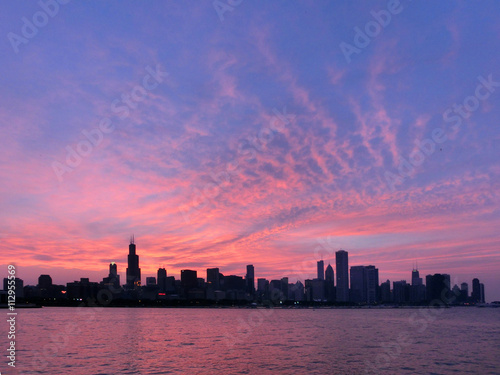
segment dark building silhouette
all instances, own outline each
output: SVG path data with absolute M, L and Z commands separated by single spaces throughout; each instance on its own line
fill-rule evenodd
M 47 299 L 61 298 L 64 293 L 66 289 L 64 285 L 57 285 L 52 283 L 52 279 L 50 275 L 39 275 L 37 287 L 33 290 L 29 290 L 27 295 L 25 295 L 25 298 L 32 297 L 33 292 L 35 292 L 35 298 Z
M 416 268 L 412 270 L 412 276 L 410 290 L 410 302 L 414 303 L 418 303 L 423 302 L 426 298 L 425 293 L 426 295 L 426 289 L 424 285 L 423 284 L 423 279 L 419 277 L 419 272 L 417 268 Z
M 136 248 L 134 236 L 132 236 L 130 242 L 129 246 L 128 263 L 128 267 L 126 271 L 127 279 L 127 286 L 131 289 L 135 287 L 139 287 L 141 284 L 141 270 L 139 267 L 139 258 L 136 252 Z
M 42 274 L 44 275 L 40 275 L 38 279 L 38 288 L 41 289 L 50 289 L 51 286 L 52 288 L 52 279 L 50 275 L 48 275 Z
M 205 288 L 206 284 L 204 279 L 199 277 L 197 278 L 198 286 L 197 284 L 198 288 Z
M 472 286 L 471 301 L 475 303 L 478 303 L 480 300 L 480 284 L 479 279 L 475 278 L 472 281 Z
M 412 278 L 411 285 L 422 285 L 423 283 L 423 281 L 421 277 L 420 279 L 418 268 L 417 270 L 416 268 L 412 270 Z
M 450 275 L 446 274 L 436 274 L 432 275 L 426 275 L 426 299 L 431 302 L 437 300 L 447 303 L 447 302 L 451 295 L 450 286 Z
M 197 276 L 197 270 L 181 270 L 181 280 L 180 282 L 183 295 L 188 299 L 201 299 L 205 298 L 204 290 L 199 287 L 199 280 Z
M 326 281 L 315 278 L 317 279 L 309 280 L 305 280 L 305 290 L 306 300 L 309 301 L 324 301 L 325 299 L 325 282 Z
M 307 279 L 306 278 L 304 287 L 305 289 L 304 300 L 309 302 L 313 301 L 313 288 L 312 281 L 311 279 Z
M 450 301 L 454 304 L 458 304 L 460 301 L 460 294 L 461 292 L 459 286 L 455 284 L 452 289 L 452 292 L 454 297 L 453 301 Z
M 349 283 L 348 256 L 348 252 L 343 250 L 336 251 L 336 269 L 337 277 L 336 298 L 338 302 L 349 302 Z
M 336 293 L 334 281 L 335 279 L 334 275 L 334 271 L 331 265 L 329 264 L 326 269 L 325 274 L 325 297 L 328 302 L 334 302 L 336 299 Z
M 8 292 L 5 290 L 1 290 L 0 293 L 0 304 L 8 304 Z
M 146 277 L 145 286 L 144 284 L 141 288 L 141 300 L 148 300 L 152 301 L 158 299 L 159 295 L 159 293 L 163 293 L 164 292 L 160 292 L 156 277 L 152 276 L 149 277 Z
M 270 291 L 276 291 L 274 290 L 281 291 L 281 280 L 271 280 L 269 283 L 269 287 Z
M 166 286 L 167 278 L 167 272 L 165 268 L 161 268 L 161 266 L 157 271 L 157 283 L 159 292 L 164 293 L 166 290 L 167 284 Z
M 322 280 L 326 279 L 325 278 L 324 269 L 324 262 L 325 261 L 321 260 L 317 262 L 317 279 Z
M 299 281 L 298 281 L 294 284 L 290 284 L 289 291 L 289 299 L 295 301 L 303 301 L 304 299 L 304 285 Z
M 372 304 L 378 302 L 379 298 L 378 285 L 378 270 L 375 266 L 369 265 L 371 266 L 353 266 L 350 270 L 350 281 L 351 285 L 350 294 L 350 301 L 356 303 L 367 303 Z
M 474 278 L 472 282 L 472 286 L 471 301 L 473 303 L 483 303 L 485 302 L 484 289 L 484 284 L 480 283 L 479 279 L 475 278 Z
M 365 275 L 366 291 L 366 302 L 370 304 L 375 303 L 379 301 L 379 270 L 374 266 L 370 265 L 365 267 L 364 271 Z
M 98 293 L 101 288 L 98 282 L 90 282 L 88 278 L 81 278 L 80 281 L 76 281 L 67 283 L 67 296 L 69 299 L 86 301 L 88 299 L 95 299 Z
M 115 262 L 111 262 L 109 266 L 109 276 L 112 276 L 116 278 L 118 277 L 117 268 L 117 266 Z
M 327 281 L 334 282 L 334 280 L 335 280 L 333 267 L 329 264 L 328 265 L 325 272 L 325 280 Z
M 469 297 L 468 289 L 469 291 L 468 283 L 464 282 L 461 285 L 461 291 L 464 295 L 466 299 L 467 298 Z
M 269 284 L 269 298 L 274 301 L 286 300 L 287 296 L 284 296 L 282 282 L 282 280 L 271 280 Z
M 222 281 L 222 286 L 221 284 L 222 289 L 226 292 L 226 298 L 230 300 L 242 300 L 246 299 L 246 283 L 244 278 L 240 276 L 232 275 L 223 276 Z
M 212 268 L 206 270 L 207 278 L 206 287 L 206 291 L 207 299 L 212 300 L 217 300 L 216 296 L 216 292 L 222 292 L 221 291 L 220 284 L 220 280 L 221 276 L 218 268 Z M 220 293 L 219 294 L 219 298 L 225 297 L 226 296 L 221 296 Z
M 468 284 L 464 282 L 462 284 L 461 282 L 459 295 L 457 298 L 459 303 L 464 303 L 468 302 L 469 297 L 468 288 Z
M 174 276 L 168 276 L 166 277 L 165 286 L 165 290 L 164 292 L 168 294 L 172 294 L 176 293 L 176 281 Z
M 404 280 L 400 281 L 393 282 L 393 294 L 392 292 L 393 302 L 396 304 L 404 304 L 409 302 L 410 289 L 410 285 Z
M 317 278 L 303 282 L 289 283 L 288 277 L 269 281 L 264 278 L 257 279 L 257 290 L 255 290 L 254 265 L 247 265 L 245 277 L 233 275 L 225 276 L 216 268 L 207 268 L 207 279 L 197 278 L 197 270 L 182 270 L 180 280 L 176 280 L 173 276 L 167 277 L 167 269 L 158 268 L 157 277 L 147 277 L 145 284 L 141 285 L 139 262 L 133 235 L 129 247 L 126 288 L 121 289 L 117 266 L 113 261 L 109 266 L 109 275 L 100 283 L 90 282 L 88 278 L 82 278 L 66 285 L 53 285 L 50 275 L 40 275 L 37 286 L 27 286 L 23 288 L 23 280 L 16 278 L 16 292 L 18 299 L 25 293 L 25 301 L 48 305 L 70 303 L 74 306 L 75 300 L 84 301 L 90 306 L 105 288 L 117 287 L 114 298 L 109 301 L 118 306 L 134 301 L 146 306 L 170 306 L 174 300 L 176 305 L 205 305 L 201 300 L 215 301 L 222 305 L 226 304 L 239 305 L 256 301 L 265 305 L 279 303 L 289 307 L 293 301 L 306 301 L 314 305 L 327 302 L 370 304 L 379 302 L 401 304 L 430 302 L 431 306 L 446 304 L 485 303 L 484 286 L 476 277 L 473 281 L 471 295 L 468 299 L 469 290 L 468 283 L 456 284 L 450 292 L 450 275 L 444 274 L 427 275 L 425 286 L 417 268 L 412 269 L 411 284 L 403 280 L 394 282 L 392 291 L 389 280 L 379 285 L 379 272 L 375 266 L 354 266 L 348 269 L 348 253 L 344 250 L 336 251 L 336 260 L 337 276 L 329 263 L 325 270 L 323 259 L 317 262 Z M 5 277 L 3 286 L 6 291 L 12 281 Z
M 245 279 L 246 283 L 246 290 L 252 297 L 255 293 L 255 285 L 254 270 L 254 266 L 252 265 L 248 265 L 247 264 L 246 269 L 247 270 Z
M 260 301 L 265 300 L 269 299 L 269 282 L 267 279 L 263 278 L 258 278 L 257 281 L 257 297 Z
M 387 281 L 383 282 L 380 286 L 381 302 L 384 303 L 390 303 L 392 302 L 392 298 L 390 282 L 388 279 Z
M 219 268 L 210 268 L 206 270 L 207 274 L 207 283 L 209 283 L 213 285 L 214 290 L 220 290 L 220 275 Z
M 120 288 L 120 276 L 118 275 L 116 263 L 112 262 L 109 266 L 109 273 L 108 277 L 103 278 L 103 285 L 107 287 L 112 287 L 116 289 Z
M 365 275 L 364 270 L 364 266 L 352 266 L 350 269 L 350 301 L 356 303 L 361 303 L 366 302 Z
M 191 289 L 197 288 L 198 284 L 197 273 L 197 271 L 193 270 L 181 270 L 181 286 L 185 289 L 183 290 L 187 291 Z
M 289 286 L 288 277 L 283 277 L 281 280 L 281 284 L 282 300 L 287 300 L 288 298 L 288 288 Z

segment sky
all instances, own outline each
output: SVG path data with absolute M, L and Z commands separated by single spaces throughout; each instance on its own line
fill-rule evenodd
M 0 241 L 0 268 L 6 276 L 8 263 L 18 265 L 18 276 L 33 286 L 41 273 L 50 273 L 55 283 L 63 284 L 86 276 L 97 282 L 107 275 L 109 262 L 116 262 L 124 280 L 130 235 L 134 234 L 143 278 L 155 275 L 160 265 L 178 279 L 181 269 L 197 269 L 200 277 L 206 277 L 205 268 L 218 267 L 222 273 L 244 275 L 247 263 L 255 265 L 255 277 L 302 279 L 314 277 L 317 260 L 335 264 L 335 250 L 349 251 L 349 265 L 376 265 L 381 280 L 408 280 L 416 263 L 422 276 L 435 273 L 450 273 L 452 284 L 469 283 L 476 277 L 485 284 L 486 301 L 500 300 L 500 192 L 500 69 L 499 2 L 328 1 L 274 2 L 240 0 L 187 2 L 131 1 L 84 2 L 44 0 L 40 2 L 4 2 L 0 14 Z

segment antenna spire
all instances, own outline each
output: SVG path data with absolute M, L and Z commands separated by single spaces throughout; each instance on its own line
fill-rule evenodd
M 130 244 L 135 244 L 135 240 L 134 235 L 133 233 L 130 238 Z

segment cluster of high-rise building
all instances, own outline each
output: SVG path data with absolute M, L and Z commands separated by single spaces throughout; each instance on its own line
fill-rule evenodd
M 146 277 L 145 284 L 141 284 L 141 272 L 134 237 L 132 237 L 129 245 L 128 264 L 125 284 L 121 285 L 116 262 L 109 265 L 109 275 L 100 282 L 90 282 L 87 277 L 64 285 L 54 285 L 49 275 L 40 275 L 37 286 L 23 286 L 22 279 L 16 279 L 16 293 L 18 297 L 33 301 L 42 300 L 57 300 L 78 301 L 105 295 L 114 299 L 151 301 L 174 300 L 243 301 L 261 303 L 266 301 L 313 302 L 344 304 L 420 304 L 443 300 L 447 304 L 471 304 L 484 303 L 484 285 L 477 279 L 472 280 L 472 292 L 469 296 L 468 283 L 462 283 L 460 287 L 450 285 L 450 275 L 446 274 L 427 275 L 424 283 L 416 266 L 412 271 L 410 284 L 405 280 L 393 281 L 392 288 L 389 280 L 379 283 L 379 269 L 372 265 L 358 265 L 349 267 L 348 252 L 342 249 L 335 253 L 335 262 L 336 274 L 331 264 L 325 265 L 323 260 L 317 261 L 317 278 L 290 283 L 288 277 L 272 280 L 261 278 L 255 279 L 255 270 L 253 265 L 247 265 L 245 277 L 234 275 L 223 275 L 218 268 L 207 268 L 205 278 L 199 277 L 196 270 L 183 269 L 180 273 L 180 279 L 167 275 L 166 268 L 159 268 L 156 277 Z M 7 279 L 4 279 L 4 290 L 7 290 Z

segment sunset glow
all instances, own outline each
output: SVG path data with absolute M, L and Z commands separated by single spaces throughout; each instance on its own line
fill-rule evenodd
M 135 235 L 143 281 L 161 266 L 178 279 L 181 269 L 196 269 L 203 278 L 207 267 L 219 267 L 221 273 L 243 275 L 247 264 L 255 265 L 255 277 L 278 278 L 289 276 L 291 281 L 315 275 L 317 259 L 335 265 L 335 250 L 349 250 L 349 265 L 376 265 L 380 271 L 380 281 L 409 279 L 413 265 L 417 264 L 421 274 L 450 273 L 452 285 L 478 278 L 485 284 L 486 301 L 500 300 L 500 208 L 500 92 L 498 3 L 400 2 L 400 9 L 368 44 L 346 58 L 341 42 L 355 46 L 356 27 L 363 31 L 375 12 L 388 8 L 387 1 L 345 6 L 336 2 L 266 3 L 244 1 L 220 16 L 211 1 L 197 3 L 129 2 L 94 2 L 92 7 L 76 1 L 63 5 L 33 37 L 15 47 L 6 36 L 11 32 L 22 35 L 23 16 L 30 20 L 40 5 L 11 2 L 3 4 L 1 65 L 0 230 L 2 245 L 0 269 L 14 263 L 25 284 L 36 284 L 39 274 L 48 273 L 59 285 L 85 276 L 96 282 L 107 276 L 109 262 L 115 262 L 124 280 L 130 235 Z

